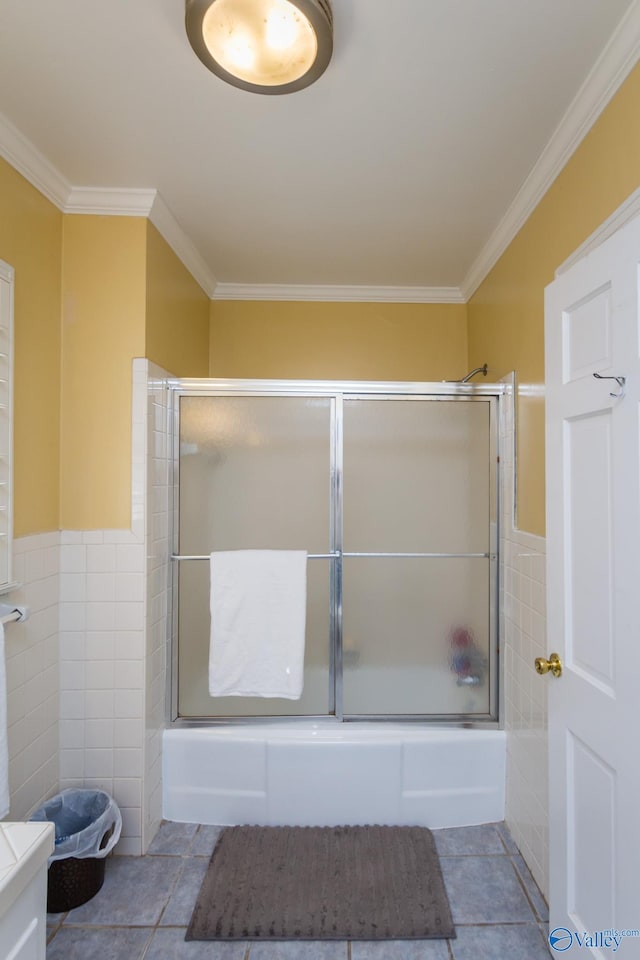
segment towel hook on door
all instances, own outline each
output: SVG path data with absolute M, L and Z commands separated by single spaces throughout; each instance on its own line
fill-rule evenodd
M 622 399 L 625 395 L 625 390 L 626 378 L 623 376 L 604 376 L 598 373 L 593 373 L 594 378 L 605 380 L 610 379 L 616 380 L 620 389 L 619 393 L 610 392 L 610 396 L 616 399 Z

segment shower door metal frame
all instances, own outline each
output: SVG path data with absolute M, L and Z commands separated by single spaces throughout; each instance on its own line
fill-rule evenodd
M 171 488 L 173 544 L 170 587 L 172 600 L 171 635 L 171 724 L 177 725 L 269 723 L 317 720 L 338 722 L 371 721 L 431 722 L 494 727 L 499 725 L 499 623 L 500 459 L 499 402 L 508 392 L 505 384 L 430 382 L 395 382 L 192 379 L 169 379 L 166 384 L 174 396 L 170 408 L 170 442 L 173 453 L 173 474 Z M 330 508 L 329 551 L 325 554 L 310 554 L 309 559 L 330 559 L 329 667 L 328 713 L 319 715 L 268 715 L 181 717 L 178 711 L 178 686 L 177 563 L 183 561 L 208 561 L 209 555 L 182 555 L 178 553 L 179 521 L 179 442 L 180 400 L 182 396 L 241 397 L 297 397 L 330 399 Z M 342 636 L 343 606 L 343 557 L 413 558 L 417 559 L 484 558 L 489 559 L 489 714 L 343 714 L 343 655 Z M 345 400 L 489 401 L 489 453 L 490 485 L 495 523 L 489 522 L 489 550 L 485 553 L 377 553 L 343 552 L 342 522 L 343 500 L 343 435 Z

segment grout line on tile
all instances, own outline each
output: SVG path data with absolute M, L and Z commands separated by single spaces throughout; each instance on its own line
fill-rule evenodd
M 508 844 L 507 839 L 503 834 L 500 829 L 496 829 L 501 842 L 505 851 L 505 855 L 512 857 L 516 855 L 509 848 Z M 513 843 L 515 844 L 515 841 L 511 838 Z
M 534 918 L 525 920 L 516 920 L 512 921 L 508 920 L 495 921 L 495 922 L 482 920 L 478 921 L 460 922 L 455 923 L 456 928 L 461 927 L 484 927 L 491 928 L 497 926 L 521 927 L 532 926 L 539 926 L 541 922 Z
M 524 880 L 519 871 L 514 860 L 510 857 L 510 861 L 517 878 L 519 884 L 523 891 L 531 909 L 536 923 L 542 922 L 538 911 L 530 895 Z M 532 877 L 533 882 L 535 882 Z M 542 893 L 540 893 L 541 897 Z

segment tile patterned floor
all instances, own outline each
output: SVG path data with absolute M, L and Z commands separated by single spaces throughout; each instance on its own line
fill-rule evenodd
M 394 941 L 226 943 L 184 941 L 185 929 L 220 828 L 164 822 L 145 857 L 112 857 L 107 861 L 104 887 L 94 899 L 74 910 L 48 917 L 49 933 L 47 960 L 248 960 L 507 960 L 548 960 L 546 904 L 503 823 L 434 831 L 457 934 L 453 940 Z

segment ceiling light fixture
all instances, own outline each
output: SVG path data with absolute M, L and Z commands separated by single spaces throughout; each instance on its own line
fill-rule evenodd
M 194 51 L 207 68 L 227 82 L 248 91 L 267 94 L 290 93 L 307 87 L 320 77 L 330 61 L 333 47 L 332 14 L 328 0 L 186 0 L 186 31 Z

